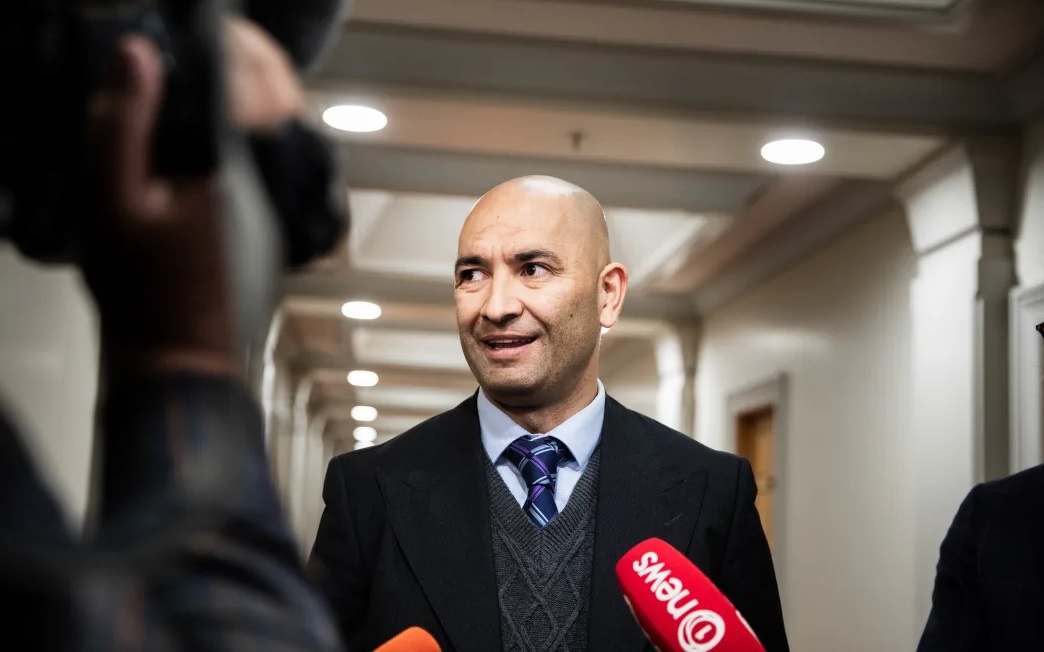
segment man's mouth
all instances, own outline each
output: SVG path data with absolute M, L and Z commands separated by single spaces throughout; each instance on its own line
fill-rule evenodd
M 495 338 L 483 338 L 482 341 L 484 345 L 492 350 L 498 350 L 522 347 L 533 342 L 537 338 L 533 337 L 499 337 Z

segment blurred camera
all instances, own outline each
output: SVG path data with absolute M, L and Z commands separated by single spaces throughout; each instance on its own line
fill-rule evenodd
M 76 262 L 87 174 L 86 103 L 109 77 L 116 43 L 130 33 L 147 37 L 161 53 L 167 85 L 154 139 L 152 172 L 167 177 L 210 175 L 220 167 L 222 134 L 227 129 L 221 84 L 223 81 L 221 48 L 226 3 L 213 0 L 6 0 L 0 4 L 0 83 L 6 84 L 0 101 L 0 237 L 11 240 L 23 254 L 41 262 Z M 247 139 L 258 174 L 278 220 L 287 265 L 299 266 L 332 250 L 350 224 L 334 151 L 317 132 L 300 122 L 290 122 L 265 135 L 248 135 Z M 313 31 L 327 16 L 306 15 L 316 9 L 307 3 L 282 11 L 298 11 L 298 21 L 285 21 L 279 39 L 301 39 L 286 32 L 285 24 L 307 25 Z

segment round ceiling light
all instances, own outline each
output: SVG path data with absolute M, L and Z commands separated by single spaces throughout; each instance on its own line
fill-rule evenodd
M 360 426 L 353 429 L 353 438 L 358 442 L 362 442 L 373 443 L 377 438 L 377 432 L 373 427 L 367 426 Z
M 328 108 L 323 114 L 323 119 L 326 124 L 336 129 L 349 132 L 360 133 L 376 132 L 384 128 L 388 121 L 384 113 L 374 108 L 357 105 L 339 105 Z
M 367 448 L 374 446 L 374 442 L 358 441 L 354 444 L 354 450 L 359 450 Z
M 781 165 L 805 165 L 818 161 L 824 157 L 825 149 L 821 144 L 815 141 L 804 139 L 783 139 L 770 142 L 763 146 L 761 150 L 761 156 L 768 162 Z
M 351 410 L 351 416 L 353 420 L 361 422 L 370 422 L 375 420 L 378 415 L 376 408 L 369 406 L 360 405 L 358 406 L 354 406 Z
M 372 387 L 377 384 L 377 374 L 372 371 L 366 371 L 362 369 L 356 369 L 353 371 L 348 371 L 348 383 L 357 387 Z
M 379 318 L 382 312 L 380 306 L 374 303 L 363 301 L 349 301 L 342 305 L 342 314 L 346 317 L 359 320 L 371 320 Z

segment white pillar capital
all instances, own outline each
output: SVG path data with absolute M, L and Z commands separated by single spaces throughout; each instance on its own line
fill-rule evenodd
M 919 254 L 926 253 L 974 231 L 1011 233 L 1016 223 L 1018 178 L 1020 159 L 1020 146 L 1017 140 L 1006 138 L 969 138 L 956 143 L 922 166 L 896 187 L 896 195 L 905 207 L 915 251 Z
M 667 426 L 689 435 L 693 435 L 695 424 L 695 378 L 700 330 L 698 325 L 689 323 L 666 323 L 655 337 L 653 343 L 658 379 L 657 408 L 657 420 Z

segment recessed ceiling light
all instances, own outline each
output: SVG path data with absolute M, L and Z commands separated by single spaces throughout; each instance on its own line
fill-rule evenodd
M 342 305 L 342 314 L 346 317 L 353 319 L 364 320 L 371 320 L 379 318 L 382 312 L 380 306 L 374 303 L 363 301 L 349 301 Z
M 357 441 L 354 445 L 354 450 L 359 450 L 367 448 L 374 446 L 374 442 L 362 441 Z
M 383 129 L 387 124 L 387 117 L 379 110 L 369 107 L 357 105 L 339 105 L 328 108 L 323 114 L 323 119 L 325 123 L 334 128 L 339 130 L 358 133 L 374 132 Z
M 770 142 L 763 146 L 761 150 L 761 155 L 767 162 L 783 165 L 804 165 L 818 161 L 824 157 L 825 149 L 821 144 L 815 141 L 804 139 L 783 139 Z
M 377 432 L 373 427 L 367 426 L 360 426 L 353 429 L 353 438 L 358 442 L 374 442 L 377 438 Z
M 370 422 L 375 420 L 378 415 L 376 408 L 369 406 L 359 405 L 361 406 L 354 406 L 351 410 L 351 416 L 353 420 L 361 422 Z
M 376 372 L 365 370 L 353 370 L 347 374 L 347 380 L 351 385 L 359 387 L 374 387 L 378 382 L 378 376 Z

